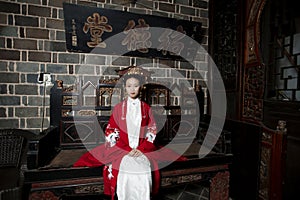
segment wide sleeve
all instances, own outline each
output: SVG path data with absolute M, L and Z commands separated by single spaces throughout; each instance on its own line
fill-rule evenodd
M 107 147 L 111 147 L 115 146 L 117 141 L 118 141 L 119 137 L 120 130 L 115 120 L 115 117 L 113 113 L 110 118 L 107 126 L 105 130 L 105 143 Z
M 146 104 L 144 108 L 143 108 L 145 111 L 146 120 L 141 124 L 144 126 L 145 130 L 145 137 L 141 142 L 138 148 L 136 149 L 138 149 L 145 153 L 148 152 L 150 152 L 155 150 L 158 148 L 154 145 L 155 137 L 156 139 L 157 129 L 156 122 L 150 106 Z

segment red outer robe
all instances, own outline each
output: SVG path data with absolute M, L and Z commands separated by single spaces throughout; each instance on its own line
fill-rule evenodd
M 127 99 L 115 105 L 104 135 L 108 136 L 117 130 L 119 133 L 119 137 L 115 145 L 111 147 L 108 143 L 96 147 L 83 155 L 74 163 L 73 167 L 84 167 L 82 166 L 95 167 L 111 163 L 113 167 L 112 174 L 114 178 L 108 179 L 108 165 L 103 168 L 104 189 L 104 193 L 112 196 L 113 200 L 115 194 L 117 181 L 118 171 L 122 158 L 132 150 L 132 149 L 129 145 L 127 134 L 126 118 L 127 106 Z M 151 163 L 153 184 L 152 185 L 152 194 L 154 195 L 158 193 L 160 182 L 160 175 L 158 167 L 158 161 L 183 161 L 187 158 L 181 156 L 169 149 L 165 148 L 159 148 L 147 140 L 146 135 L 149 132 L 156 135 L 156 124 L 150 106 L 144 102 L 141 101 L 141 107 L 142 117 L 139 144 L 138 149 L 145 154 Z

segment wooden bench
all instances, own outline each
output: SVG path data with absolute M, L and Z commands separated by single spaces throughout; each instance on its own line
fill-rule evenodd
M 84 153 L 89 149 L 104 142 L 103 132 L 105 128 L 115 101 L 120 101 L 123 97 L 123 91 L 116 87 L 116 80 L 103 80 L 96 84 L 79 81 L 78 84 L 65 87 L 61 81 L 57 81 L 51 90 L 50 103 L 50 127 L 39 135 L 33 140 L 29 141 L 29 149 L 27 159 L 28 169 L 25 173 L 25 186 L 29 199 L 40 199 L 44 196 L 48 196 L 52 199 L 79 197 L 86 195 L 94 195 L 98 197 L 103 195 L 102 167 L 90 167 L 72 168 L 73 163 Z M 193 183 L 204 185 L 209 191 L 204 198 L 215 199 L 227 199 L 231 196 L 238 199 L 256 199 L 258 195 L 258 187 L 263 188 L 258 180 L 263 176 L 260 176 L 262 135 L 265 131 L 262 125 L 226 119 L 222 134 L 213 149 L 203 158 L 199 159 L 199 151 L 206 133 L 210 120 L 210 116 L 204 116 L 199 125 L 193 106 L 186 106 L 184 112 L 180 106 L 176 104 L 176 96 L 164 86 L 157 84 L 147 84 L 142 91 L 142 98 L 151 105 L 157 120 L 157 124 L 160 131 L 156 140 L 163 145 L 169 144 L 172 140 L 170 147 L 178 151 L 189 143 L 189 148 L 183 151 L 188 158 L 187 162 L 174 162 L 161 169 L 162 178 L 161 183 L 162 189 L 179 186 L 183 188 L 187 184 Z M 191 105 L 195 104 L 195 100 L 186 88 L 173 85 L 182 91 L 184 98 L 180 101 L 192 102 Z M 178 133 L 178 125 L 183 122 L 186 128 L 184 134 Z M 273 130 L 271 137 L 274 137 L 277 130 Z M 86 135 L 79 135 L 81 130 Z M 187 114 L 183 118 L 181 113 Z
M 62 81 L 57 81 L 51 90 L 50 101 L 50 127 L 39 135 L 36 139 L 29 142 L 28 163 L 28 169 L 25 174 L 25 182 L 30 199 L 39 198 L 43 195 L 51 195 L 55 198 L 72 195 L 91 194 L 101 195 L 103 190 L 102 167 L 89 168 L 85 167 L 77 168 L 72 167 L 74 162 L 89 149 L 104 142 L 103 131 L 107 124 L 114 103 L 123 100 L 124 92 L 117 85 L 117 80 L 103 80 L 96 84 L 89 82 L 84 83 L 80 80 L 78 84 L 68 86 L 64 86 Z M 183 163 L 174 162 L 161 170 L 162 180 L 161 184 L 163 188 L 195 182 L 205 182 L 208 187 L 215 188 L 210 192 L 211 196 L 223 194 L 225 199 L 229 197 L 229 167 L 232 157 L 230 151 L 226 152 L 221 151 L 226 142 L 220 139 L 216 146 L 220 146 L 203 159 L 199 159 L 199 149 L 202 143 L 196 138 L 198 132 L 205 132 L 206 127 L 199 131 L 199 118 L 194 107 L 197 102 L 189 89 L 175 84 L 171 88 L 176 88 L 184 95 L 181 99 L 164 86 L 159 84 L 145 84 L 141 93 L 141 98 L 151 105 L 156 118 L 159 131 L 157 141 L 161 146 L 171 143 L 170 148 L 183 153 L 190 159 Z M 178 134 L 179 126 L 183 126 L 184 134 Z M 179 106 L 181 100 L 187 102 L 187 106 Z M 187 142 L 189 147 L 186 151 Z M 231 144 L 227 142 L 228 147 Z

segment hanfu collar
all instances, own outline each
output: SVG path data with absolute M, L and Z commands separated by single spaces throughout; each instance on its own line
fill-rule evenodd
M 139 105 L 140 101 L 139 98 L 133 99 L 130 97 L 128 97 L 128 99 L 127 103 L 133 106 L 135 106 Z

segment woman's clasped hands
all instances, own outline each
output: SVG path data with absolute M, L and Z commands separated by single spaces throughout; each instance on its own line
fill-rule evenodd
M 128 155 L 134 157 L 138 157 L 142 155 L 143 154 L 140 150 L 136 149 L 132 149 L 129 153 Z

